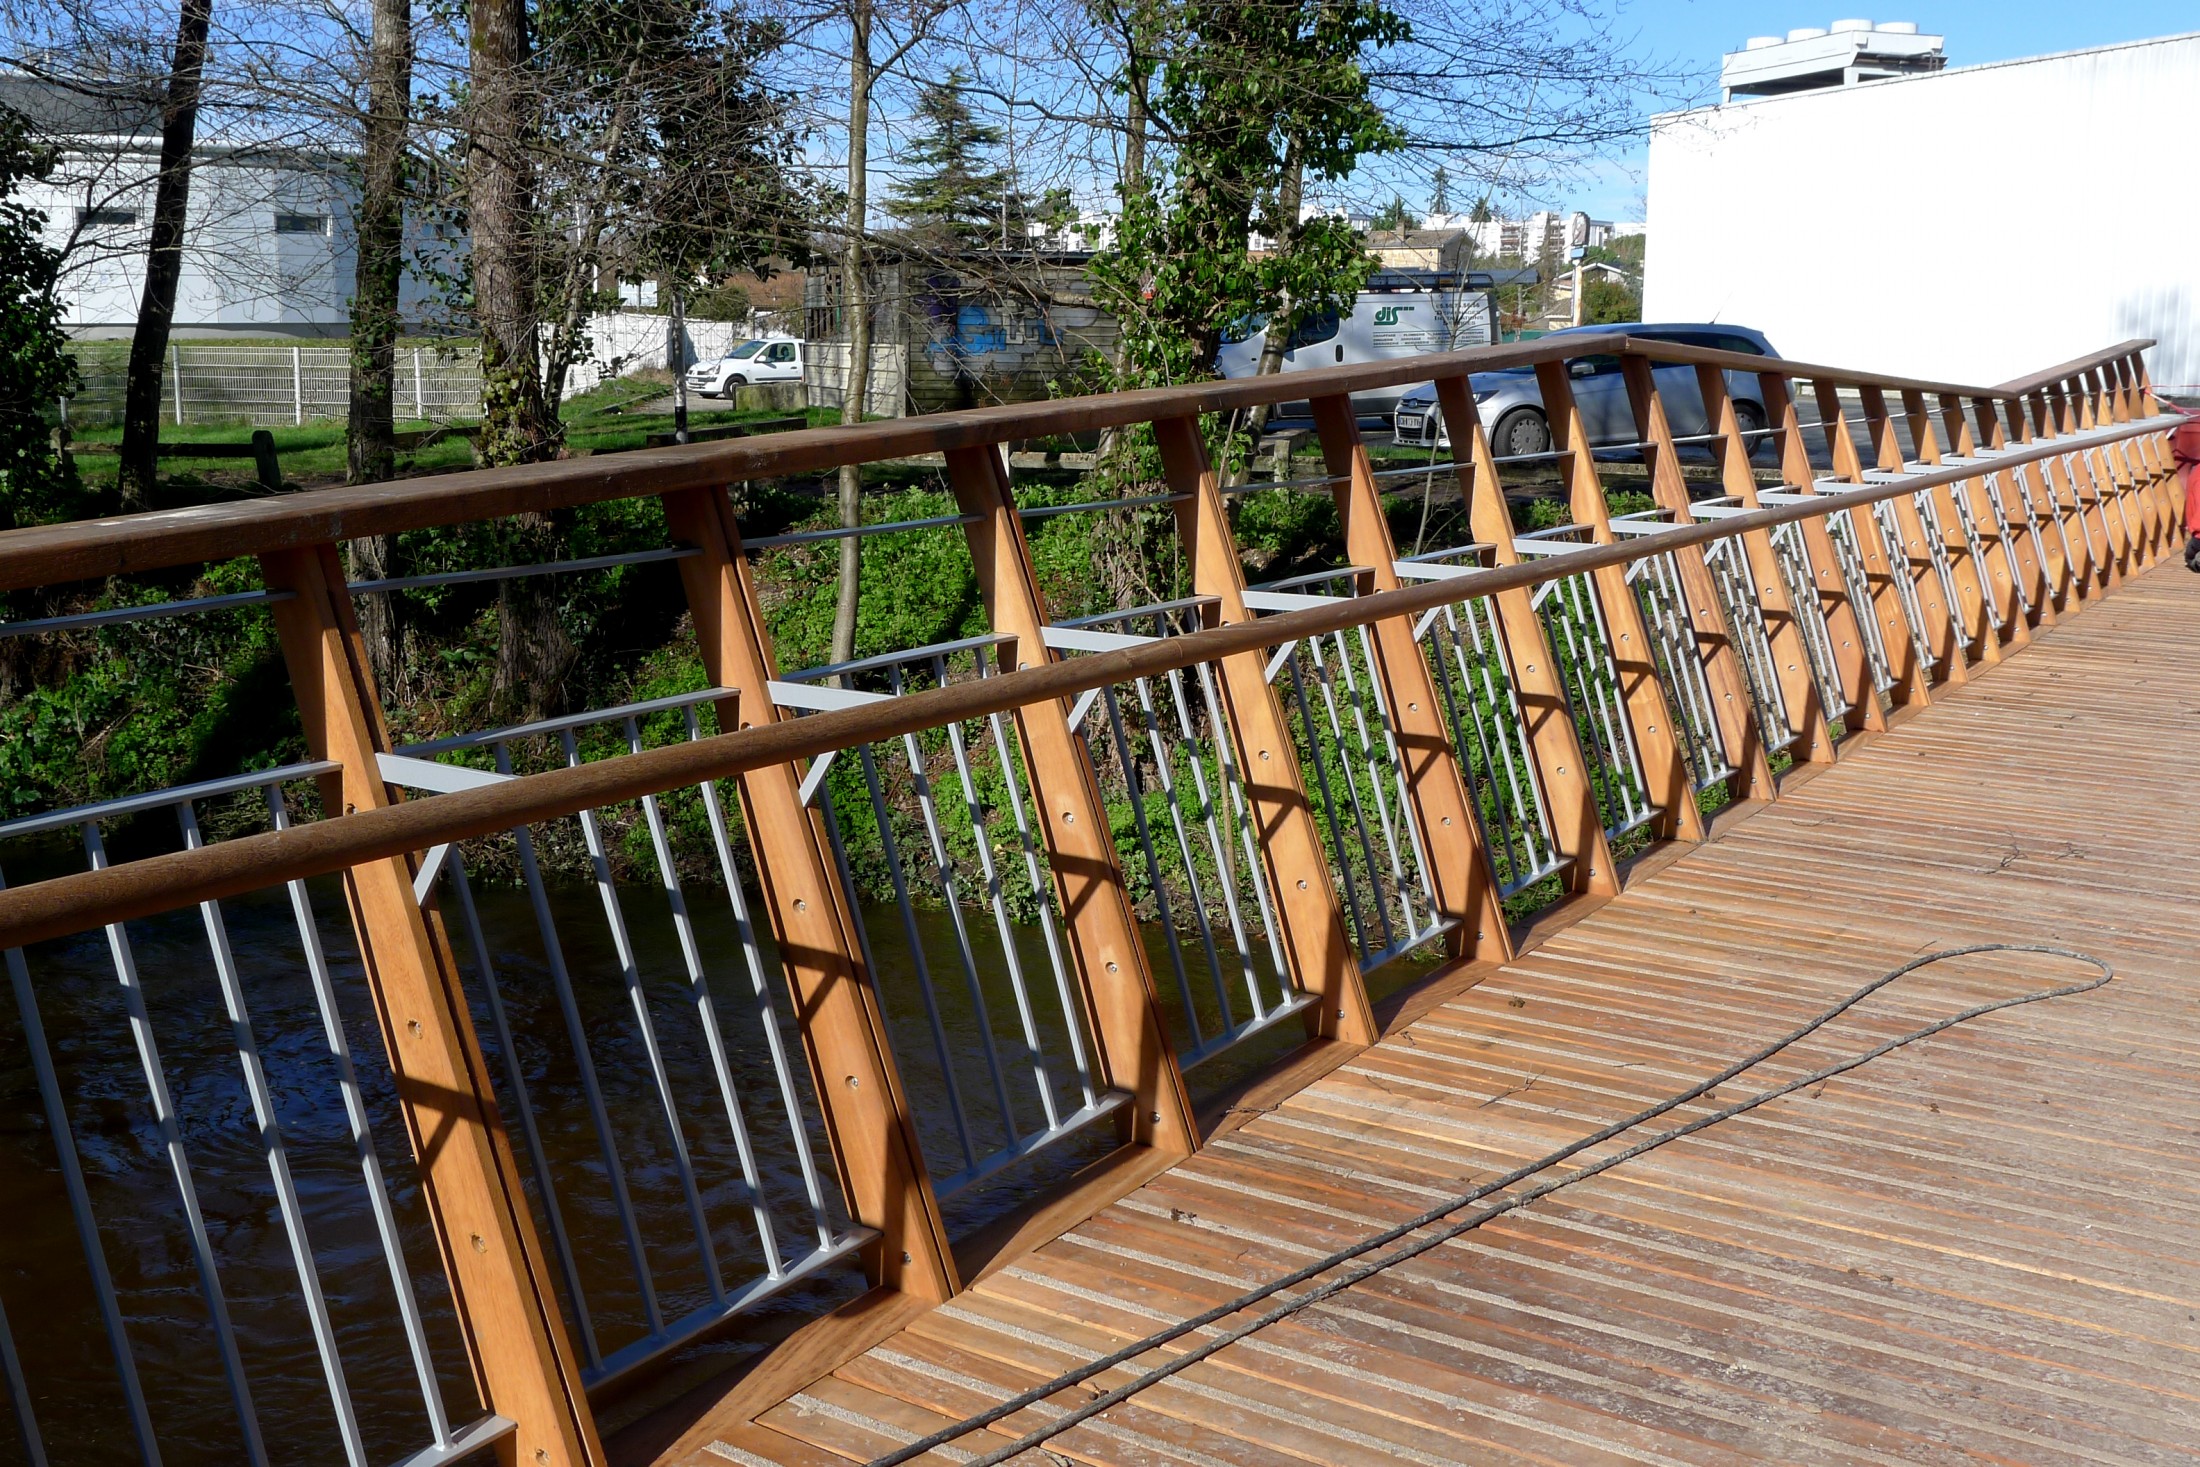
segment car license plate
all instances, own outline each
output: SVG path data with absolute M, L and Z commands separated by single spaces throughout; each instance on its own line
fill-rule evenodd
M 1400 434 L 1418 434 L 1423 430 L 1424 422 L 1423 417 L 1416 415 L 1400 415 L 1395 419 L 1396 432 Z

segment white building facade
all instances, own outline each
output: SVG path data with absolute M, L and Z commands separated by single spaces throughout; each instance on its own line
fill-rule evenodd
M 1986 386 L 2125 339 L 2157 338 L 2148 366 L 2157 385 L 2200 390 L 2200 200 L 2175 152 L 2200 101 L 2200 33 L 1733 102 L 1654 118 L 1650 143 L 1646 319 L 1725 322 L 1761 328 L 1787 357 Z
M 268 144 L 240 145 L 215 140 L 194 150 L 173 337 L 347 337 L 356 260 L 352 212 L 357 190 L 354 159 Z M 0 73 L 0 101 L 24 113 L 59 156 L 50 178 L 24 183 L 19 199 L 47 216 L 43 238 L 64 256 L 58 288 L 68 330 L 80 339 L 125 338 L 134 331 L 146 267 L 159 153 L 158 116 L 144 106 L 89 100 L 19 74 Z M 431 305 L 441 295 L 419 267 L 424 259 L 454 269 L 464 246 L 421 237 L 412 237 L 399 307 L 409 329 L 435 331 Z

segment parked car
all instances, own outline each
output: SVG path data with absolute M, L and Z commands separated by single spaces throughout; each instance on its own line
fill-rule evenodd
M 1546 452 L 1553 442 L 1533 367 L 1522 367 L 1473 374 L 1468 381 L 1494 454 L 1500 458 Z M 1574 396 L 1592 445 L 1627 445 L 1639 439 L 1618 356 L 1594 355 L 1572 359 L 1569 368 Z M 1764 335 L 1750 328 L 1711 324 L 1629 324 L 1572 327 L 1541 339 L 1554 342 L 1570 335 L 1621 333 L 1640 338 L 1769 357 L 1779 355 Z M 1681 438 L 1707 433 L 1709 426 L 1694 366 L 1675 364 L 1654 367 L 1653 374 L 1673 434 Z M 1394 441 L 1404 446 L 1449 447 L 1450 439 L 1432 383 L 1410 389 L 1400 400 L 1394 422 Z M 1724 377 L 1743 432 L 1760 434 L 1767 422 L 1755 374 L 1730 369 Z
M 1399 270 L 1377 272 L 1359 294 L 1350 313 L 1324 312 L 1299 322 L 1287 339 L 1279 370 L 1285 374 L 1339 365 L 1389 360 L 1490 344 L 1496 340 L 1496 299 L 1488 274 Z M 1267 339 L 1265 321 L 1256 317 L 1238 323 L 1229 331 L 1217 357 L 1217 371 L 1227 379 L 1255 376 Z M 1364 414 L 1388 414 L 1397 403 L 1397 387 L 1353 393 L 1355 409 Z M 1286 416 L 1308 411 L 1304 402 L 1282 406 Z
M 689 369 L 686 380 L 689 391 L 711 397 L 730 397 L 737 386 L 769 383 L 802 382 L 806 343 L 792 338 L 761 338 L 743 341 L 717 361 L 699 363 Z

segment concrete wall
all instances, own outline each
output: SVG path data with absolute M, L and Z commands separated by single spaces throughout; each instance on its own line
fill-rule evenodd
M 2156 384 L 2200 386 L 2200 189 L 2176 154 L 2200 102 L 2200 34 L 1669 114 L 1652 124 L 1645 315 L 1648 320 L 1718 320 L 1758 327 L 1789 357 L 1990 386 L 2130 337 L 2159 338 L 2148 362 Z

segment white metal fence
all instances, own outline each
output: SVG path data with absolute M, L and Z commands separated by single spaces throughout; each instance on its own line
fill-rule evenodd
M 254 346 L 179 343 L 172 345 L 162 384 L 162 420 L 175 425 L 241 422 L 256 426 L 293 425 L 316 419 L 344 419 L 348 413 L 349 348 L 342 346 Z M 479 416 L 481 392 L 478 347 L 403 347 L 398 351 L 395 411 L 397 418 L 436 422 Z M 70 423 L 79 429 L 110 426 L 121 421 L 126 371 L 126 352 L 77 349 L 82 385 L 65 409 Z

